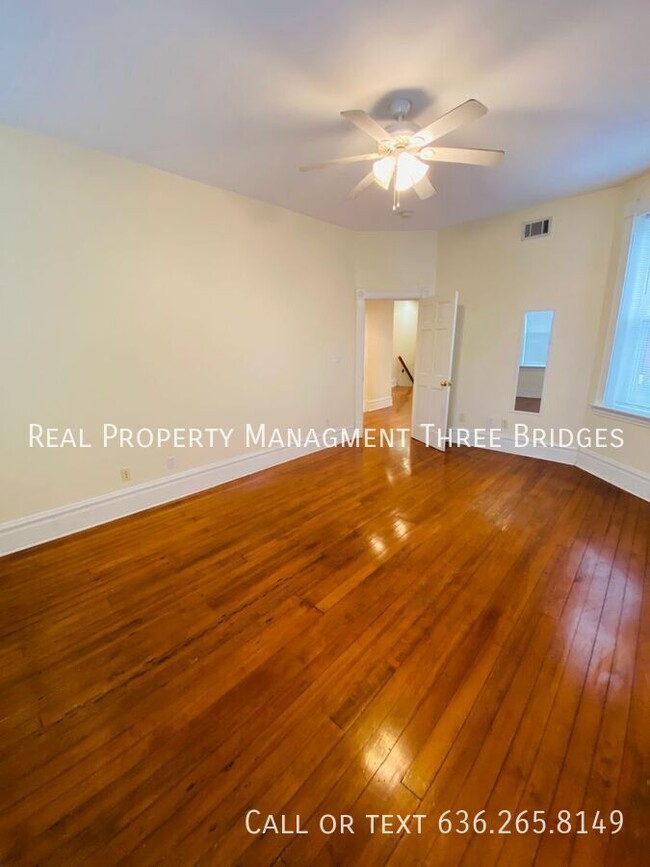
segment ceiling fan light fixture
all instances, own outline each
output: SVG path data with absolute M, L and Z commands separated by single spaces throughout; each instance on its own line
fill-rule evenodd
M 375 183 L 393 194 L 393 211 L 401 212 L 400 193 L 412 189 L 420 200 L 426 200 L 437 192 L 428 176 L 429 163 L 445 162 L 478 166 L 492 166 L 497 164 L 504 155 L 503 150 L 438 146 L 437 141 L 465 124 L 482 116 L 488 111 L 483 104 L 473 99 L 467 100 L 423 127 L 403 119 L 411 112 L 411 102 L 406 97 L 394 99 L 390 106 L 394 121 L 384 127 L 362 109 L 344 110 L 341 115 L 376 142 L 375 152 L 349 156 L 301 167 L 301 172 L 325 168 L 331 165 L 373 161 L 372 169 L 350 190 L 349 198 L 355 198 Z
M 402 192 L 412 188 L 416 184 L 427 174 L 429 167 L 412 154 L 403 151 L 397 158 L 397 162 L 395 183 L 395 187 L 398 192 Z
M 395 168 L 395 158 L 392 156 L 388 156 L 374 162 L 372 170 L 375 180 L 383 189 L 388 190 Z

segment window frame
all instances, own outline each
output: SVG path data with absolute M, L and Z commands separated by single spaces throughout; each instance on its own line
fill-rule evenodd
M 650 198 L 632 201 L 625 207 L 623 225 L 620 238 L 620 245 L 615 277 L 615 287 L 611 301 L 597 387 L 596 396 L 590 405 L 597 414 L 629 421 L 644 426 L 650 426 L 650 417 L 629 411 L 609 406 L 605 403 L 605 392 L 611 364 L 616 331 L 620 310 L 631 244 L 634 219 L 638 216 L 650 213 Z

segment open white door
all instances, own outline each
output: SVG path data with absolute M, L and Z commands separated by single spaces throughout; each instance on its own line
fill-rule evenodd
M 458 297 L 458 292 L 451 295 L 420 299 L 419 307 L 413 402 L 412 437 L 444 451 L 446 443 L 449 401 Z

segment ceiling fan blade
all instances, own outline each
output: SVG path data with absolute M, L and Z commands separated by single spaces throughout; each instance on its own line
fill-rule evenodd
M 420 199 L 424 200 L 430 197 L 437 192 L 426 175 L 424 175 L 421 179 L 414 184 L 413 188 Z
M 303 172 L 316 170 L 328 167 L 332 165 L 358 162 L 371 160 L 380 159 L 380 154 L 376 153 L 365 154 L 330 160 L 315 164 L 300 167 L 299 170 Z
M 348 195 L 348 198 L 352 199 L 356 198 L 367 188 L 373 184 L 374 180 L 374 175 L 372 171 L 371 171 L 352 189 Z
M 451 147 L 430 147 L 424 149 L 418 153 L 418 157 L 423 160 L 433 162 L 442 162 L 459 163 L 484 166 L 493 166 L 500 162 L 504 155 L 504 151 L 501 150 L 489 149 L 453 148 Z
M 368 135 L 379 142 L 393 139 L 392 135 L 375 121 L 372 117 L 362 110 L 349 110 L 341 112 L 341 116 L 348 120 Z
M 487 109 L 482 103 L 472 99 L 463 103 L 437 119 L 427 126 L 415 133 L 414 138 L 423 143 L 427 144 L 438 139 L 462 125 L 478 118 L 487 113 Z

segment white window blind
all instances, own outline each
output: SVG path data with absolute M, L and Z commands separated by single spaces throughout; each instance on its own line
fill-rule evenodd
M 610 408 L 650 418 L 650 213 L 636 216 L 633 223 L 629 250 L 603 404 Z

